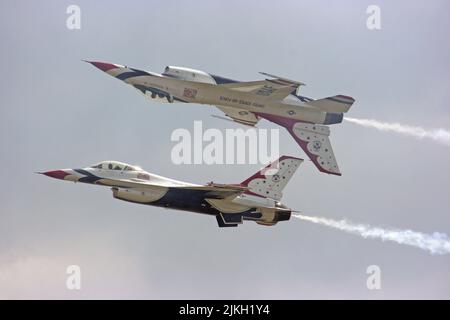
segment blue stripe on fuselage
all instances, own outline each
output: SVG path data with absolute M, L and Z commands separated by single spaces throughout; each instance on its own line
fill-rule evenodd
M 74 171 L 79 173 L 83 175 L 85 175 L 85 177 L 83 177 L 78 180 L 79 182 L 90 183 L 94 183 L 102 178 L 98 177 L 87 171 L 82 169 L 74 169 Z
M 117 78 L 124 81 L 125 80 L 133 77 L 142 76 L 148 76 L 150 75 L 148 72 L 140 70 L 134 69 L 129 69 L 133 71 L 131 71 L 125 72 L 118 75 L 115 77 Z
M 242 82 L 240 81 L 239 81 L 223 77 L 212 74 L 209 75 L 214 79 L 217 84 L 237 83 Z
M 154 202 L 148 203 L 151 205 L 182 210 L 194 211 L 195 212 L 217 215 L 218 211 L 205 201 L 205 196 L 208 191 L 202 190 L 189 190 L 183 189 L 170 188 L 166 194 L 160 199 Z
M 147 203 L 150 205 L 158 206 L 162 207 L 195 212 L 213 215 L 219 214 L 219 211 L 210 205 L 204 198 L 213 198 L 207 194 L 211 191 L 201 190 L 189 190 L 185 189 L 169 188 L 168 192 L 160 199 L 154 202 Z M 245 217 L 257 218 L 261 217 L 254 213 L 255 209 L 252 208 L 241 213 L 235 214 L 236 215 L 241 215 Z

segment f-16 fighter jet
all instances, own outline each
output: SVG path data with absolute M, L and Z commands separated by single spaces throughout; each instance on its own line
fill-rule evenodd
M 69 181 L 81 182 L 111 187 L 114 198 L 131 202 L 167 208 L 194 212 L 211 215 L 216 217 L 219 227 L 235 227 L 247 220 L 254 221 L 259 224 L 269 226 L 274 225 L 278 222 L 289 220 L 292 210 L 280 203 L 283 189 L 303 160 L 283 155 L 279 159 L 239 184 L 219 184 L 211 182 L 205 185 L 198 185 L 174 180 L 149 173 L 138 167 L 115 161 L 104 161 L 83 169 L 66 169 L 43 172 L 40 173 L 53 178 Z
M 268 79 L 246 82 L 242 82 L 207 73 L 202 71 L 181 67 L 167 66 L 162 74 L 139 70 L 121 65 L 101 62 L 87 61 L 103 71 L 131 85 L 150 98 L 169 103 L 178 102 L 214 105 L 233 121 L 254 127 L 260 119 L 265 119 L 286 128 L 300 146 L 320 171 L 328 174 L 341 175 L 329 139 L 330 131 L 328 125 L 341 123 L 343 119 L 343 114 L 347 112 L 355 100 L 351 97 L 340 95 L 315 100 L 299 95 L 298 90 L 303 83 L 265 73 L 261 73 Z

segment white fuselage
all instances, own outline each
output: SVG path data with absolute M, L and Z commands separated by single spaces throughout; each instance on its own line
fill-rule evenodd
M 127 83 L 134 86 L 145 86 L 151 88 L 156 88 L 182 100 L 189 103 L 223 106 L 247 110 L 256 114 L 266 114 L 284 117 L 305 122 L 320 124 L 325 123 L 327 113 L 308 106 L 293 96 L 289 96 L 280 102 L 278 101 L 271 101 L 247 92 L 232 90 L 213 84 L 196 82 L 167 77 L 162 75 L 154 74 L 154 76 L 139 76 L 124 80 Z
M 126 201 L 160 207 L 200 213 L 215 216 L 220 227 L 235 226 L 245 220 L 252 220 L 265 225 L 273 225 L 280 221 L 290 220 L 291 210 L 270 198 L 245 193 L 249 189 L 239 185 L 224 185 L 216 184 L 198 185 L 170 179 L 147 172 L 138 167 L 116 161 L 104 161 L 95 165 L 81 169 L 62 169 L 42 172 L 45 176 L 67 181 L 87 183 L 111 187 L 114 198 Z
M 87 167 L 82 169 L 63 169 L 58 171 L 66 173 L 64 175 L 57 178 L 68 181 L 85 183 L 112 187 L 113 188 L 121 188 L 124 190 L 116 189 L 114 195 L 127 194 L 131 199 L 125 199 L 135 202 L 151 204 L 153 202 L 162 198 L 171 188 L 184 187 L 201 187 L 201 185 L 184 182 L 164 177 L 141 170 L 137 171 L 116 170 L 112 169 Z M 267 198 L 256 196 L 249 194 L 242 194 L 232 199 L 212 199 L 210 203 L 218 209 L 225 209 L 222 211 L 227 212 L 226 207 L 230 210 L 244 211 L 257 207 L 267 207 L 271 208 L 277 206 L 277 201 Z

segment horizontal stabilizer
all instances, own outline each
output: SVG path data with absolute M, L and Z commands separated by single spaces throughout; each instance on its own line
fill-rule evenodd
M 345 96 L 341 95 L 336 95 L 338 96 L 329 97 L 321 99 L 315 100 L 310 101 L 305 104 L 319 109 L 323 111 L 334 113 L 343 113 L 347 112 L 355 101 L 352 97 Z

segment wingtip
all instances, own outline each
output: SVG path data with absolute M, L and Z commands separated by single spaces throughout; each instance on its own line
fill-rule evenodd
M 306 86 L 306 84 L 302 82 L 294 80 L 289 79 L 284 77 L 282 77 L 272 74 L 264 72 L 258 72 L 261 74 L 270 77 L 274 79 L 278 79 L 285 82 L 289 83 L 294 84 L 298 87 L 301 86 Z
M 319 170 L 323 172 L 331 175 L 342 176 L 342 173 L 339 171 L 335 172 L 326 170 L 325 169 L 323 170 Z
M 353 103 L 356 101 L 352 96 L 349 96 L 340 94 L 335 97 L 348 101 L 350 104 L 350 102 Z

